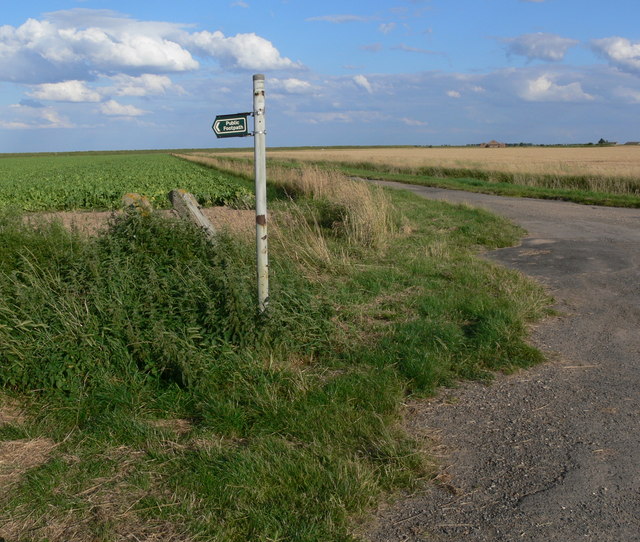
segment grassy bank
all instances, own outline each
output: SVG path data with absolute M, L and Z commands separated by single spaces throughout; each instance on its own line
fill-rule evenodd
M 513 244 L 523 232 L 504 221 L 479 210 L 419 200 L 407 194 L 375 189 L 314 168 L 292 171 L 289 167 L 274 178 L 271 233 L 271 306 L 267 318 L 255 313 L 253 246 L 230 232 L 213 247 L 195 229 L 160 217 L 123 216 L 97 237 L 86 237 L 56 225 L 26 226 L 18 214 L 3 210 L 0 226 L 0 346 L 0 454 L 14 459 L 0 481 L 0 535 L 8 540 L 112 540 L 116 539 L 350 541 L 350 522 L 395 489 L 410 487 L 430 474 L 428 456 L 399 427 L 399 413 L 407 394 L 424 395 L 459 378 L 490 378 L 491 372 L 531 365 L 541 356 L 524 342 L 527 322 L 544 315 L 548 300 L 542 291 L 519 275 L 476 257 L 479 251 Z

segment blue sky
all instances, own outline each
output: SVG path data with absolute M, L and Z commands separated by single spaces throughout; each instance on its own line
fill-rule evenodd
M 508 142 L 567 143 L 596 141 L 601 138 L 623 142 L 640 138 L 640 4 L 635 0 L 435 0 L 309 1 L 305 0 L 145 1 L 58 0 L 3 2 L 0 18 L 0 152 L 252 146 L 250 138 L 216 139 L 210 128 L 215 115 L 251 110 L 252 74 L 266 74 L 268 146 L 320 145 L 467 144 L 495 139 Z

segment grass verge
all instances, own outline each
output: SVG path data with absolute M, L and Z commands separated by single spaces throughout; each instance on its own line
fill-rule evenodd
M 635 193 L 606 192 L 607 182 L 601 182 L 602 191 L 596 191 L 580 188 L 586 179 L 580 178 L 573 179 L 575 184 L 571 184 L 571 179 L 566 180 L 551 176 L 546 180 L 542 174 L 535 182 L 531 177 L 527 177 L 528 185 L 512 176 L 508 176 L 503 180 L 495 180 L 482 171 L 453 170 L 450 177 L 441 172 L 439 176 L 405 173 L 389 173 L 365 166 L 340 166 L 339 170 L 346 175 L 366 179 L 387 180 L 419 185 L 513 197 L 522 197 L 568 201 L 588 205 L 597 205 L 615 207 L 640 208 L 640 196 Z M 335 164 L 325 164 L 320 167 L 336 167 Z
M 513 197 L 523 197 L 569 201 L 581 204 L 636 208 L 640 208 L 640 180 L 628 177 L 613 178 L 584 175 L 562 175 L 538 173 L 519 173 L 467 168 L 455 168 L 440 166 L 416 168 L 367 163 L 332 162 L 304 160 L 271 160 L 272 169 L 298 169 L 303 164 L 311 164 L 322 169 L 338 171 L 347 176 L 365 179 L 376 179 L 428 186 Z M 247 159 L 231 157 L 216 157 L 216 161 L 226 161 L 229 168 L 235 163 L 237 168 Z M 207 158 L 200 153 L 193 154 L 205 163 Z
M 17 213 L 2 212 L 0 222 L 0 380 L 0 454 L 39 457 L 38 461 L 4 461 L 0 479 L 0 536 L 10 540 L 226 540 L 348 541 L 350 519 L 372 507 L 384 494 L 429 476 L 429 463 L 418 444 L 407 438 L 398 424 L 401 405 L 407 394 L 425 395 L 460 378 L 491 378 L 492 371 L 527 366 L 541 357 L 524 342 L 527 322 L 544 314 L 548 300 L 542 291 L 518 274 L 477 258 L 478 251 L 513 244 L 522 233 L 506 222 L 479 210 L 420 200 L 408 194 L 377 190 L 360 192 L 337 176 L 328 179 L 323 189 L 296 174 L 281 181 L 282 200 L 273 203 L 272 302 L 267 319 L 254 313 L 253 247 L 233 235 L 223 235 L 214 248 L 191 226 L 152 216 L 125 215 L 97 237 L 87 238 L 56 225 L 26 226 Z M 380 212 L 386 227 L 362 234 L 362 226 Z

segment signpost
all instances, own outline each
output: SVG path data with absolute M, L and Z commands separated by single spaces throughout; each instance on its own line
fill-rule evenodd
M 266 169 L 266 136 L 265 113 L 265 75 L 256 73 L 253 77 L 254 140 L 254 155 L 256 202 L 256 240 L 257 262 L 258 299 L 260 313 L 264 312 L 268 304 L 269 295 L 268 260 L 267 227 Z
M 260 313 L 264 313 L 268 305 L 269 295 L 267 225 L 266 172 L 266 136 L 265 113 L 265 75 L 256 73 L 253 77 L 253 113 L 243 113 L 220 115 L 216 116 L 212 126 L 214 132 L 218 138 L 254 136 L 254 155 L 256 206 L 256 254 L 258 305 Z M 248 130 L 248 115 L 254 116 L 254 131 L 251 135 Z
M 235 137 L 242 137 L 250 135 L 248 129 L 248 116 L 252 113 L 237 113 L 239 114 L 218 115 L 215 119 L 212 128 L 218 138 Z

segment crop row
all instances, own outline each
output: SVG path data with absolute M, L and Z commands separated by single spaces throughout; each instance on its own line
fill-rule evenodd
M 156 208 L 168 207 L 167 193 L 172 189 L 181 188 L 193 193 L 202 205 L 239 205 L 250 201 L 251 193 L 242 181 L 233 180 L 216 171 L 163 154 L 136 154 L 131 155 L 55 156 L 7 158 L 0 159 L 0 206 L 12 206 L 28 211 L 92 209 L 117 209 L 125 193 L 134 192 L 146 196 Z

